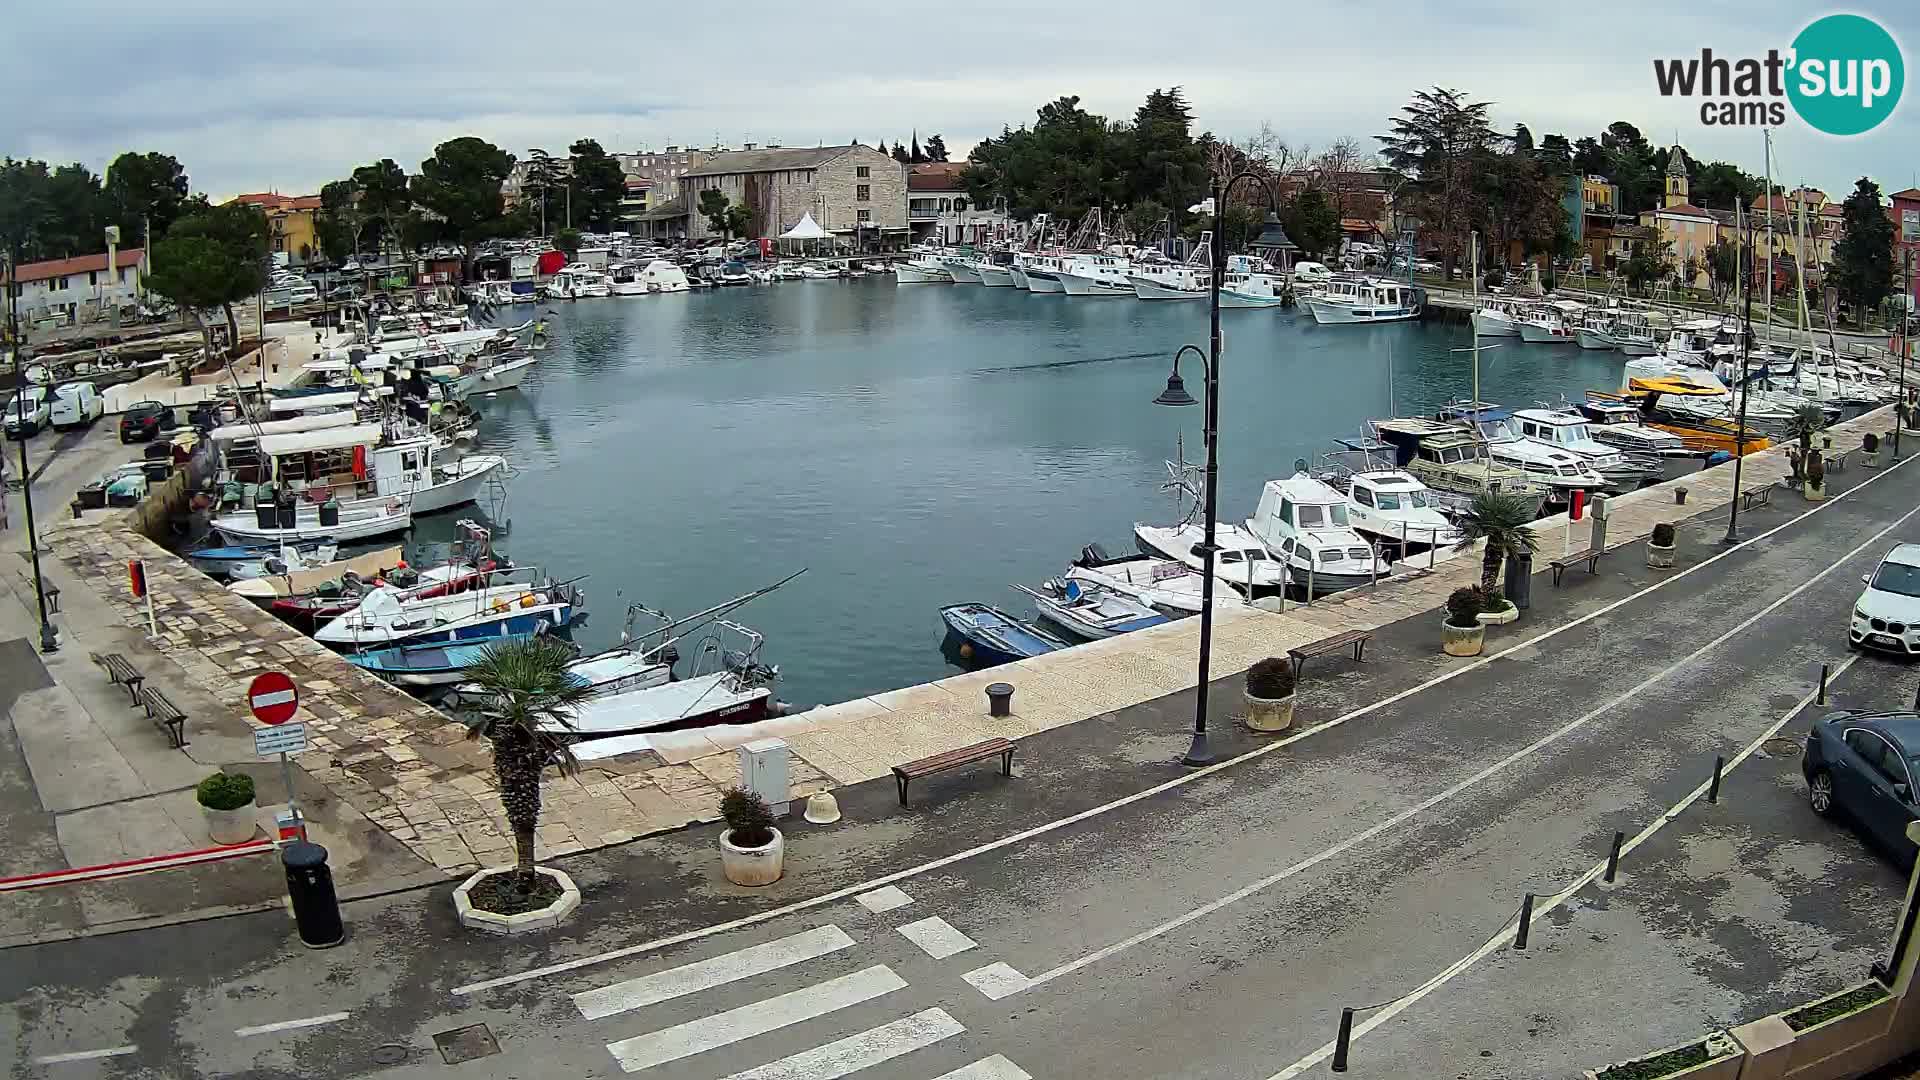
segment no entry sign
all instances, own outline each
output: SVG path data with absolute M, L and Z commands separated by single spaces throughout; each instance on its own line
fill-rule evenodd
M 266 672 L 256 677 L 249 686 L 248 694 L 250 707 L 255 718 L 268 725 L 278 725 L 290 719 L 298 708 L 297 690 L 291 678 L 281 672 Z

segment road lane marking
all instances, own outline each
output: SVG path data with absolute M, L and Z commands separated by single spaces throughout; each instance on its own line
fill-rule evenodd
M 991 1000 L 999 1000 L 1025 990 L 1032 981 L 1005 962 L 998 962 L 966 973 L 961 977 Z
M 976 947 L 976 942 L 938 916 L 934 916 L 898 927 L 898 932 L 935 960 L 943 959 Z
M 836 925 L 828 925 L 718 956 L 572 995 L 584 1019 L 599 1019 L 785 968 L 851 947 L 854 940 Z
M 137 1047 L 130 1045 L 93 1050 L 59 1053 L 40 1056 L 33 1059 L 35 1064 L 53 1064 L 106 1058 L 130 1055 L 137 1052 Z
M 757 1036 L 883 996 L 908 985 L 886 965 L 878 965 L 838 978 L 643 1035 L 606 1044 L 625 1072 L 636 1072 Z
M 1004 1056 L 996 1054 L 940 1076 L 934 1080 L 1032 1080 L 1032 1076 Z
M 1400 1014 L 1511 941 L 1518 922 L 1517 912 L 1499 935 L 1355 1026 L 1350 1034 L 1350 1044 Z M 1722 769 L 1723 780 L 1812 703 L 1819 695 L 1818 688 L 1809 692 L 1762 733 L 1736 753 Z M 1658 818 L 1621 846 L 1622 857 L 1630 853 L 1706 795 L 1712 783 L 1711 778 L 1702 782 Z M 1607 860 L 1600 860 L 1559 893 L 1536 904 L 1529 927 L 1604 875 Z M 1332 1056 L 1334 1045 L 1331 1041 L 1267 1080 L 1290 1080 Z M 1858 654 L 1850 654 L 1829 674 L 1829 687 L 1859 659 Z
M 775 908 L 589 956 L 580 957 L 458 986 L 450 992 L 458 996 L 470 995 L 628 957 L 789 916 L 925 874 L 1036 838 L 1188 785 L 1337 728 L 1546 641 L 1605 616 L 1630 603 L 1650 595 L 1834 506 L 1920 458 L 1911 457 L 1886 467 L 1858 485 L 1817 504 L 1773 528 L 1731 545 L 1705 560 L 1671 574 L 1630 595 L 1529 638 L 1298 733 L 1204 767 L 1189 770 L 1150 788 L 917 865 Z
M 897 887 L 889 885 L 854 897 L 856 902 L 871 912 L 884 913 L 912 903 L 912 897 Z
M 235 1029 L 235 1036 L 243 1038 L 263 1034 L 319 1026 L 340 1021 L 348 1018 L 349 1012 L 338 1012 L 323 1015 Z
M 965 1027 L 942 1008 L 931 1008 L 887 1024 L 804 1051 L 765 1065 L 729 1076 L 724 1080 L 837 1080 L 857 1071 L 886 1062 L 965 1031 Z
M 1430 810 L 1546 748 L 1635 697 L 1743 632 L 1816 584 L 1920 512 L 1919 505 L 1838 559 L 1718 636 L 1589 711 L 1461 781 L 1399 813 L 1291 865 L 1160 924 L 1033 977 L 1028 987 L 1042 985 L 1184 926 L 1323 863 Z

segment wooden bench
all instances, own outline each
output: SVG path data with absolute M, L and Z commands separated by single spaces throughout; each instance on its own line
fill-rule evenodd
M 181 750 L 187 743 L 184 732 L 187 715 L 170 701 L 159 689 L 150 687 L 142 690 L 140 696 L 149 718 L 165 730 L 173 747 Z
M 1774 488 L 1771 484 L 1761 487 L 1745 490 L 1740 493 L 1743 511 L 1752 511 L 1756 506 L 1765 507 L 1770 507 L 1771 494 Z
M 134 705 L 140 704 L 140 688 L 144 678 L 121 654 L 114 653 L 106 654 L 92 653 L 89 658 L 106 671 L 112 684 L 126 686 L 130 694 L 130 703 Z
M 1015 747 L 1008 739 L 993 738 L 970 745 L 895 766 L 892 770 L 898 784 L 900 803 L 903 808 L 908 807 L 908 785 L 913 779 L 946 771 L 997 756 L 1001 758 L 1003 776 L 1011 776 L 1011 761 Z
M 1589 549 L 1570 553 L 1562 558 L 1551 560 L 1549 564 L 1553 573 L 1553 584 L 1557 589 L 1561 584 L 1564 573 L 1572 565 L 1584 563 L 1588 574 L 1597 574 L 1597 562 L 1605 554 L 1605 550 L 1593 550 Z
M 1373 630 L 1351 630 L 1298 647 L 1289 649 L 1288 655 L 1292 663 L 1293 673 L 1297 681 L 1305 661 L 1310 658 L 1331 654 L 1351 646 L 1354 660 L 1358 662 L 1363 661 L 1364 650 L 1373 635 Z

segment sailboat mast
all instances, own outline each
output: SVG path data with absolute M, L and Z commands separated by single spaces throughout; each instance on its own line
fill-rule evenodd
M 1480 404 L 1480 380 L 1478 331 L 1472 333 L 1472 396 L 1473 408 L 1477 410 Z M 1476 230 L 1470 234 L 1470 257 L 1471 265 L 1475 266 L 1477 278 L 1478 234 Z M 1470 329 L 1472 329 L 1471 319 L 1469 321 Z
M 1771 179 L 1771 129 L 1763 129 L 1764 147 L 1764 157 L 1763 170 L 1765 175 L 1766 249 L 1765 305 L 1766 313 L 1766 324 L 1769 336 L 1771 336 L 1771 319 L 1773 312 L 1773 262 L 1775 245 L 1772 210 L 1773 194 Z

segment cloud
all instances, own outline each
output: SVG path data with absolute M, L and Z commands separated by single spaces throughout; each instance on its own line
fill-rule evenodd
M 592 136 L 611 149 L 751 141 L 806 145 L 943 133 L 952 150 L 1029 121 L 1040 104 L 1071 92 L 1093 111 L 1124 118 L 1153 87 L 1184 86 L 1201 127 L 1236 137 L 1267 123 L 1295 144 L 1378 134 L 1412 91 L 1437 83 L 1492 102 L 1497 122 L 1578 137 L 1625 118 L 1657 142 L 1681 141 L 1693 157 L 1761 168 L 1759 131 L 1703 127 L 1694 103 L 1659 98 L 1652 81 L 1652 51 L 1748 55 L 1786 45 L 1807 14 L 1782 4 L 1690 6 L 1627 2 L 1591 26 L 1535 4 L 1478 2 L 1438 6 L 1356 3 L 1277 6 L 1239 2 L 1189 8 L 1116 0 L 1091 19 L 1083 9 L 981 1 L 944 12 L 870 0 L 807 6 L 751 1 L 720 6 L 635 5 L 617 0 L 574 0 L 551 10 L 495 0 L 333 3 L 321 8 L 179 0 L 164 6 L 130 0 L 78 0 L 13 7 L 0 46 L 0 95 L 32 105 L 0 115 L 0 143 L 9 153 L 101 166 L 124 149 L 161 149 L 181 158 L 198 188 L 220 196 L 248 190 L 310 191 L 368 161 L 388 156 L 413 169 L 441 140 L 474 133 L 518 153 Z M 1783 176 L 1840 191 L 1866 173 L 1897 189 L 1913 182 L 1905 154 L 1920 126 L 1910 106 L 1861 139 L 1824 139 L 1792 121 L 1775 142 Z M 1920 15 L 1883 16 L 1898 36 L 1919 41 Z

